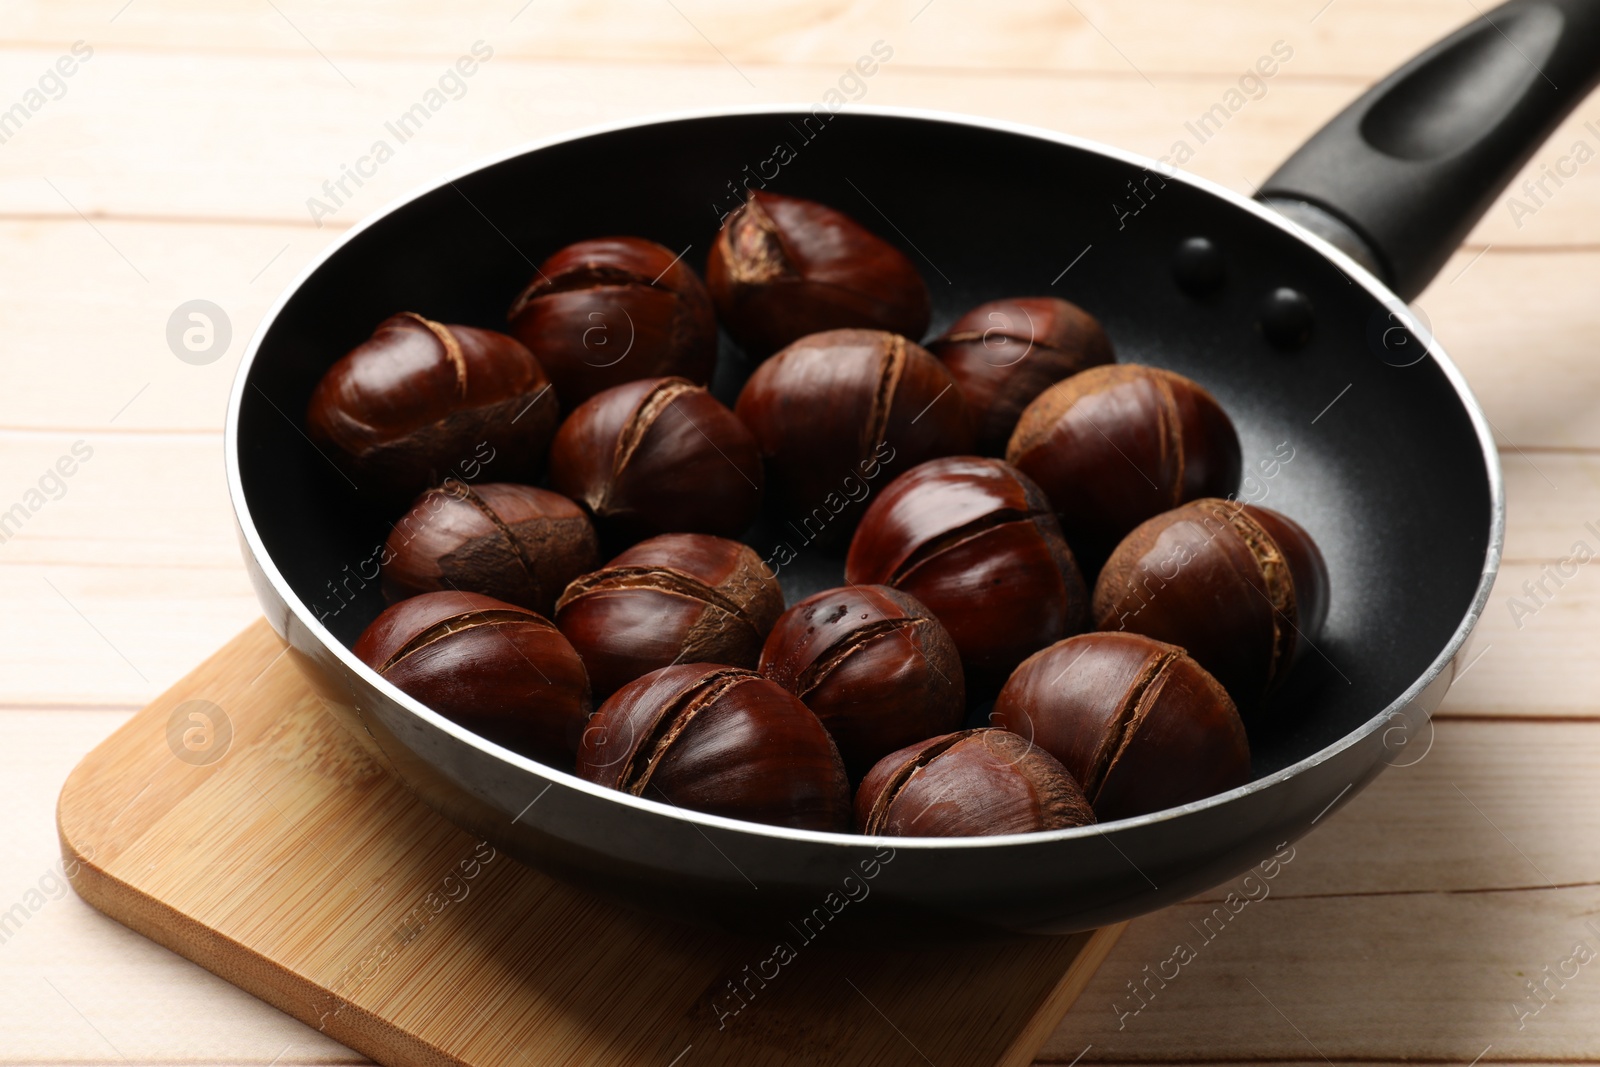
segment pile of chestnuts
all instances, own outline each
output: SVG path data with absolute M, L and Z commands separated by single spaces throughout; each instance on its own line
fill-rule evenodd
M 1200 384 L 1168 370 L 1117 361 L 1105 329 L 1088 312 L 1058 297 L 1006 297 L 974 307 L 927 340 L 932 301 L 916 266 L 897 248 L 825 204 L 759 191 L 723 221 L 701 276 L 668 247 L 629 235 L 580 241 L 552 253 L 511 303 L 503 331 L 397 313 L 328 369 L 309 399 L 306 433 L 393 524 L 379 559 L 387 608 L 361 633 L 353 652 L 386 681 L 483 738 L 597 784 L 697 811 L 788 827 L 878 835 L 973 836 L 1054 830 L 1159 811 L 1235 789 L 1252 776 L 1248 729 L 1318 634 L 1328 611 L 1328 571 L 1313 539 L 1285 514 L 1239 502 L 1241 445 L 1226 411 Z M 772 524 L 817 522 L 806 549 L 842 561 L 842 583 L 787 605 L 772 564 L 741 538 Z M 756 366 L 730 407 L 710 391 L 720 327 Z M 458 475 L 486 447 L 496 459 L 492 481 Z

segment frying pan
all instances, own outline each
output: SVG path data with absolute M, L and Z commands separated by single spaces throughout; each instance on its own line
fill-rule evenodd
M 986 934 L 1075 932 L 1159 908 L 1236 876 L 1305 833 L 1366 785 L 1424 725 L 1456 674 L 1497 570 L 1504 528 L 1502 481 L 1491 433 L 1460 374 L 1402 301 L 1417 295 L 1501 189 L 1600 75 L 1600 4 L 1589 0 L 1514 0 L 1447 38 L 1369 91 L 1288 160 L 1253 201 L 1154 161 L 1078 138 L 986 119 L 892 108 L 741 108 L 629 123 L 548 141 L 454 175 L 359 224 L 299 277 L 267 315 L 241 363 L 227 418 L 227 473 L 247 563 L 265 613 L 333 712 L 381 763 L 442 814 L 528 864 L 636 907 L 758 934 L 835 923 L 921 944 Z M 365 503 L 302 434 L 299 421 L 320 374 L 392 312 L 411 309 L 436 320 L 496 327 L 537 260 L 572 240 L 635 233 L 687 252 L 698 266 L 740 183 L 759 173 L 771 189 L 836 205 L 898 244 L 923 268 L 935 301 L 933 336 L 968 307 L 1005 295 L 1060 294 L 1087 308 L 1105 324 L 1121 360 L 1167 366 L 1205 384 L 1234 416 L 1250 478 L 1240 495 L 1286 512 L 1310 531 L 1327 555 L 1333 597 L 1325 631 L 1253 733 L 1253 781 L 1207 800 L 1110 824 L 1027 835 L 955 839 L 880 839 L 760 826 L 612 792 L 494 745 L 412 701 L 354 658 L 348 646 L 382 607 L 374 559 L 394 517 Z M 796 543 L 797 559 L 779 572 L 788 601 L 841 582 L 838 552 Z M 729 403 L 753 364 L 724 339 L 713 390 Z M 767 558 L 779 533 L 758 529 L 748 539 Z

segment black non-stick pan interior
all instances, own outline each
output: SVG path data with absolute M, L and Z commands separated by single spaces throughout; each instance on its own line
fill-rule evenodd
M 968 307 L 996 297 L 1055 294 L 1079 303 L 1105 323 L 1120 360 L 1166 366 L 1197 379 L 1218 397 L 1239 427 L 1249 481 L 1240 495 L 1290 514 L 1313 534 L 1328 559 L 1333 595 L 1326 629 L 1286 690 L 1252 728 L 1257 775 L 1286 766 L 1335 741 L 1384 709 L 1426 670 L 1462 621 L 1481 576 L 1491 527 L 1489 475 L 1474 424 L 1446 375 L 1373 294 L 1296 236 L 1237 203 L 1091 148 L 958 121 L 869 112 L 816 119 L 797 112 L 702 117 L 600 133 L 519 155 L 441 186 L 379 220 L 344 246 L 295 292 L 262 340 L 244 391 L 239 420 L 239 463 L 250 514 L 275 564 L 310 611 L 347 645 L 383 606 L 370 562 L 395 516 L 365 503 L 300 432 L 307 396 L 323 371 L 394 311 L 412 310 L 437 320 L 502 329 L 506 308 L 543 257 L 575 239 L 633 233 L 682 250 L 699 269 L 719 222 L 751 174 L 773 175 L 766 187 L 838 207 L 905 250 L 921 268 L 934 298 L 933 336 Z M 748 539 L 766 556 L 781 538 L 799 552 L 781 573 L 789 600 L 839 581 L 842 560 L 771 523 Z M 1308 297 L 1315 317 L 1310 340 L 1294 352 L 1270 345 L 1257 325 L 1262 301 L 1281 286 Z M 1174 281 L 1172 263 L 1180 242 L 1199 235 L 1214 242 L 1226 268 L 1222 288 L 1203 299 L 1187 295 Z M 715 389 L 729 403 L 752 365 L 725 339 Z

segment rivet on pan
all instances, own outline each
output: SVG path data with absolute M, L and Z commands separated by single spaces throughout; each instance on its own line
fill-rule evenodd
M 1206 237 L 1196 236 L 1184 240 L 1179 246 L 1172 263 L 1173 276 L 1180 289 L 1191 296 L 1199 298 L 1213 293 L 1222 287 L 1225 279 L 1224 262 L 1220 252 L 1212 241 Z
M 1280 350 L 1291 351 L 1302 348 L 1311 336 L 1314 318 L 1311 304 L 1308 298 L 1293 288 L 1281 287 L 1272 291 L 1263 301 L 1260 307 L 1258 325 L 1263 335 L 1269 343 Z

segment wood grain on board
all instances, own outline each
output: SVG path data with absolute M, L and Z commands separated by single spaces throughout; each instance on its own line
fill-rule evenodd
M 610 905 L 520 865 L 437 816 L 370 760 L 326 711 L 263 620 L 221 649 L 98 746 L 69 776 L 57 810 L 66 870 L 80 896 L 100 910 L 325 1033 L 393 1067 L 429 1064 L 500 1065 L 528 1053 L 540 1061 L 619 1067 L 699 1050 L 694 1062 L 709 1065 L 912 1065 L 932 1054 L 949 1063 L 1025 1067 L 1116 940 L 1120 926 L 1082 935 L 917 952 L 867 951 L 818 933 L 777 955 L 769 943 L 711 933 Z M 201 706 L 208 747 L 184 746 L 184 707 Z

